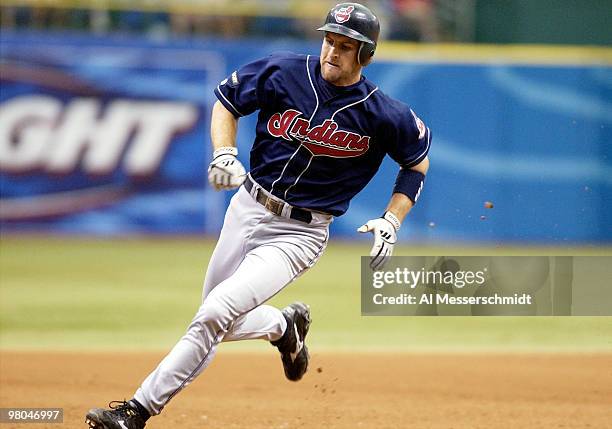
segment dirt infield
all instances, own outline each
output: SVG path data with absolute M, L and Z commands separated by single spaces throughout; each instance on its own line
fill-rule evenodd
M 271 348 L 270 353 L 220 353 L 207 371 L 167 406 L 162 415 L 151 420 L 146 429 L 181 428 L 221 429 L 234 428 L 348 428 L 475 428 L 604 428 L 612 422 L 612 355 L 467 355 L 313 354 L 311 370 L 300 383 L 285 382 L 278 357 Z M 140 381 L 161 358 L 163 354 L 115 354 L 0 352 L 0 407 L 64 407 L 65 416 L 64 425 L 1 424 L 0 428 L 86 428 L 82 417 L 91 406 L 105 406 L 109 400 L 129 398 Z

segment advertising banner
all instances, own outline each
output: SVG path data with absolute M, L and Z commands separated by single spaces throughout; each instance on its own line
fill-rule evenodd
M 209 119 L 216 85 L 245 63 L 281 50 L 318 55 L 318 43 L 279 40 L 223 40 L 167 41 L 3 32 L 1 37 L 0 172 L 1 197 L 0 224 L 3 232 L 43 232 L 108 235 L 141 234 L 218 234 L 231 192 L 213 192 L 206 181 L 206 170 L 210 157 Z M 552 64 L 533 58 L 528 62 L 505 60 L 502 51 L 497 59 L 474 61 L 413 59 L 398 48 L 375 61 L 363 71 L 384 92 L 410 105 L 432 131 L 431 166 L 419 203 L 400 231 L 400 239 L 413 242 L 470 243 L 609 244 L 612 240 L 612 165 L 612 140 L 611 67 L 605 63 Z M 357 226 L 384 212 L 399 167 L 387 158 L 375 178 L 352 202 L 349 211 L 332 224 L 332 234 L 355 240 Z M 257 114 L 240 119 L 238 138 L 239 158 L 247 168 Z

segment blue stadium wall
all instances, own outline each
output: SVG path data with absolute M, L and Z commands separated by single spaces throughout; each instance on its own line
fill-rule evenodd
M 0 227 L 3 234 L 33 232 L 107 236 L 165 234 L 217 236 L 231 193 L 217 193 L 208 188 L 205 173 L 210 156 L 208 121 L 217 83 L 242 64 L 280 49 L 316 55 L 320 45 L 305 42 L 254 40 L 223 41 L 213 40 L 158 42 L 117 38 L 101 38 L 40 33 L 1 33 L 0 182 Z M 400 233 L 405 242 L 454 243 L 610 244 L 612 240 L 612 69 L 609 62 L 559 65 L 503 61 L 503 55 L 495 62 L 379 59 L 365 70 L 366 76 L 378 84 L 383 91 L 411 105 L 432 130 L 431 167 L 421 199 Z M 352 203 L 348 213 L 333 222 L 333 237 L 357 239 L 356 228 L 369 218 L 382 214 L 398 171 L 392 160 L 385 160 L 378 175 Z M 238 140 L 241 161 L 247 165 L 256 115 L 241 119 Z M 491 210 L 483 207 L 487 200 L 495 204 Z

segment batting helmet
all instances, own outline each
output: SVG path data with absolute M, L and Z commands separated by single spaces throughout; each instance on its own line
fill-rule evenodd
M 340 34 L 361 42 L 358 54 L 358 63 L 365 66 L 370 62 L 375 52 L 380 29 L 378 18 L 366 7 L 358 3 L 342 3 L 333 7 L 327 15 L 324 25 L 316 30 Z

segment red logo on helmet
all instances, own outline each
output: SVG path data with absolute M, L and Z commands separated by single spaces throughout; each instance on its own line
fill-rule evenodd
M 271 116 L 267 125 L 267 130 L 272 136 L 282 138 L 289 141 L 295 139 L 303 145 L 314 155 L 319 155 L 344 158 L 360 156 L 369 150 L 370 136 L 362 136 L 358 134 L 338 129 L 338 123 L 329 119 L 325 120 L 322 124 L 311 128 L 308 120 L 300 117 L 303 113 L 290 109 L 282 113 L 276 113 Z
M 336 21 L 336 22 L 341 24 L 348 21 L 350 19 L 350 15 L 351 13 L 354 9 L 355 8 L 351 5 L 352 6 L 342 7 L 338 9 L 334 12 L 334 17 Z

